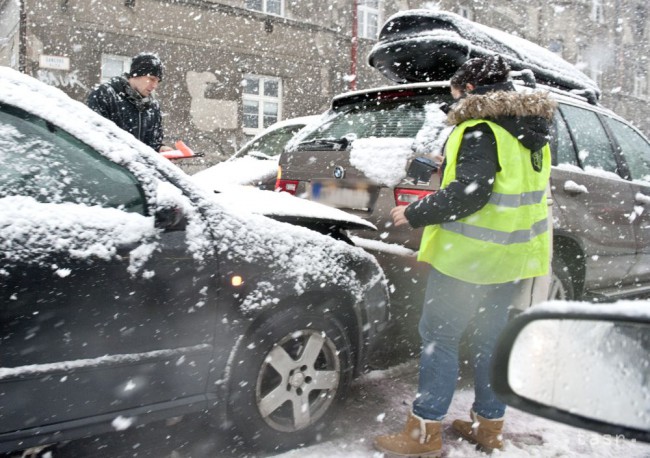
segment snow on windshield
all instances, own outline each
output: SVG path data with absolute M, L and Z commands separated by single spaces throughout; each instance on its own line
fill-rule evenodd
M 393 187 L 400 183 L 405 176 L 406 172 L 406 166 L 413 153 L 413 140 L 409 138 L 366 138 L 354 140 L 350 152 L 350 163 L 365 174 L 368 178 L 379 184 Z
M 425 120 L 422 127 L 416 136 L 413 148 L 417 155 L 422 155 L 435 154 L 443 155 L 444 144 L 454 127 L 447 124 L 447 115 L 440 107 L 444 104 L 430 103 L 425 106 Z

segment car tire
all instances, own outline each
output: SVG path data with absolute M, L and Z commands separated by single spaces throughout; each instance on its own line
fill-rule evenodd
M 560 256 L 555 256 L 552 261 L 552 275 L 551 284 L 549 290 L 549 300 L 575 300 L 575 291 L 570 271 L 565 261 Z
M 229 401 L 229 419 L 242 442 L 255 448 L 276 449 L 290 448 L 311 442 L 321 434 L 347 393 L 353 374 L 353 360 L 350 342 L 340 322 L 332 314 L 307 310 L 303 308 L 290 308 L 267 316 L 246 335 L 233 362 Z

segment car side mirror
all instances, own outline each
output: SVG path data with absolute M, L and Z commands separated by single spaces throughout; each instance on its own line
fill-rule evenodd
M 647 303 L 629 306 L 636 313 L 627 311 L 621 306 L 607 306 L 587 304 L 568 305 L 548 303 L 531 309 L 510 322 L 500 337 L 493 359 L 492 384 L 497 395 L 502 401 L 516 408 L 545 418 L 598 432 L 650 443 L 650 315 L 647 311 Z
M 155 227 L 167 231 L 176 231 L 185 230 L 187 223 L 186 217 L 183 211 L 180 207 L 170 206 L 164 206 L 158 208 L 155 214 Z
M 429 183 L 433 174 L 438 171 L 439 166 L 431 159 L 424 157 L 416 157 L 411 162 L 407 170 L 407 176 L 413 180 L 413 184 L 416 185 L 420 182 L 423 183 Z

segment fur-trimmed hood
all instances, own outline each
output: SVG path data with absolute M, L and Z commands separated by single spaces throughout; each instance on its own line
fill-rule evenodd
M 452 125 L 457 125 L 465 121 L 473 119 L 487 119 L 500 125 L 521 141 L 524 146 L 532 151 L 537 151 L 549 141 L 551 123 L 557 103 L 546 92 L 522 93 L 512 90 L 499 90 L 483 93 L 471 93 L 461 99 L 452 107 L 448 114 L 448 122 Z

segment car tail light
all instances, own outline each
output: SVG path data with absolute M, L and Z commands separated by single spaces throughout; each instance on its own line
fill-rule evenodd
M 288 180 L 278 179 L 275 186 L 275 190 L 280 192 L 281 191 L 289 193 L 295 195 L 298 187 L 299 181 L 297 180 Z
M 394 193 L 396 205 L 401 206 L 405 206 L 424 198 L 431 194 L 435 192 L 431 190 L 403 189 L 405 188 L 395 188 Z

